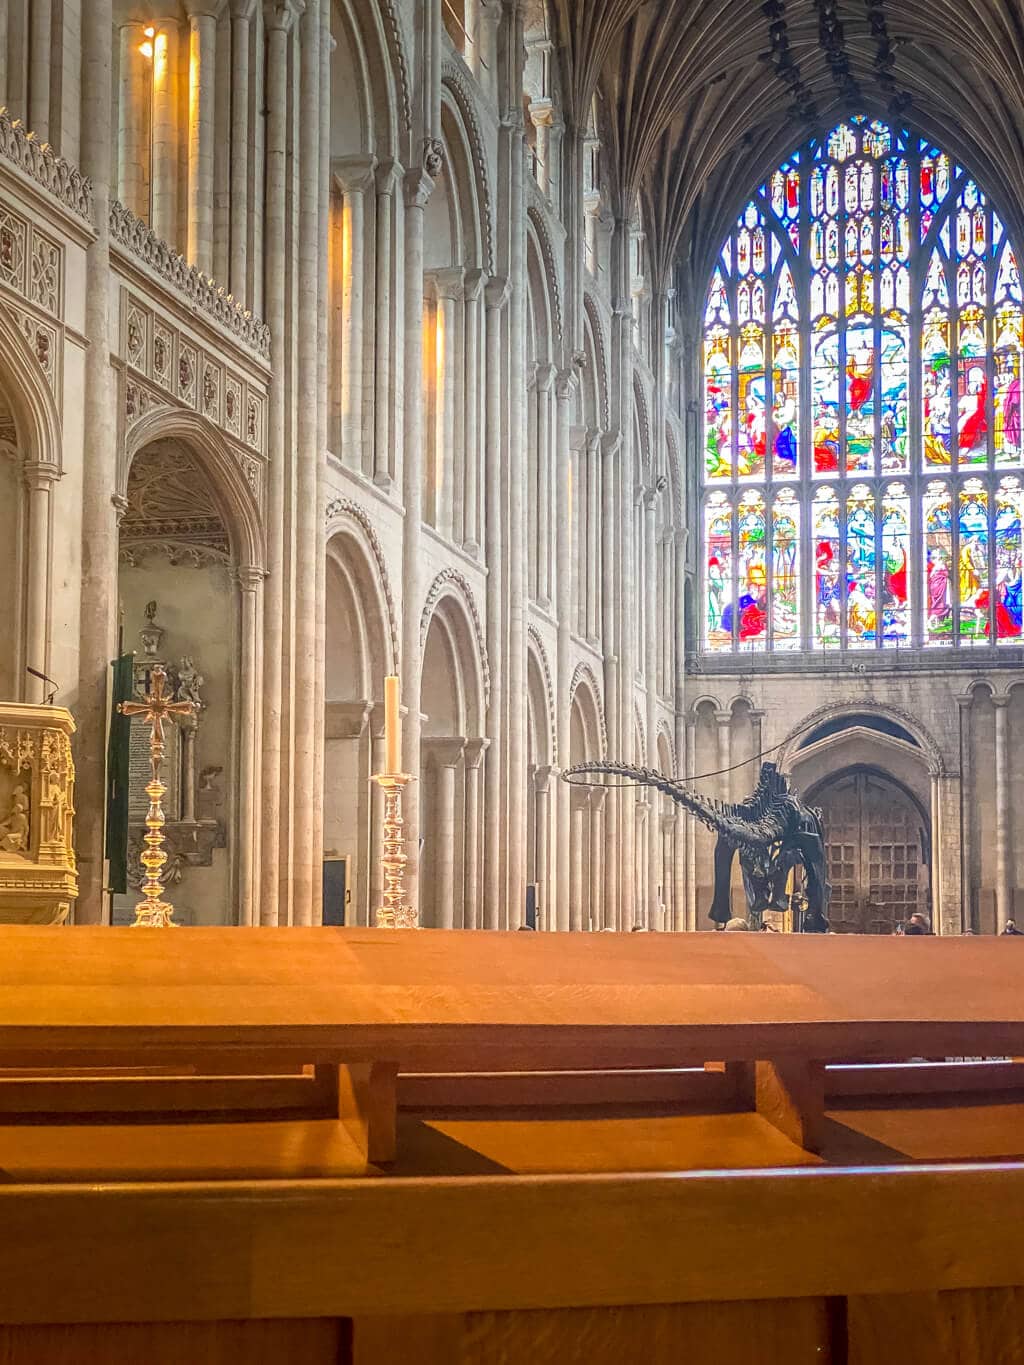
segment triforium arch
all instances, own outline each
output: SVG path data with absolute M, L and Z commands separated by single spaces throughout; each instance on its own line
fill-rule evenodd
M 615 915 L 615 907 L 604 879 L 604 827 L 606 816 L 606 793 L 603 786 L 574 786 L 570 793 L 568 853 L 568 886 L 558 905 L 558 923 L 549 926 L 563 930 L 592 930 L 610 925 L 609 915 Z M 606 750 L 606 739 L 600 691 L 595 674 L 585 662 L 576 667 L 570 688 L 568 752 L 570 764 L 574 765 L 603 756 Z
M 121 499 L 119 591 L 125 642 L 143 641 L 136 672 L 151 656 L 166 663 L 175 686 L 200 703 L 197 726 L 181 730 L 180 788 L 169 814 L 169 829 L 180 826 L 172 852 L 183 883 L 177 897 L 182 913 L 197 922 L 220 922 L 226 914 L 241 925 L 260 922 L 259 861 L 261 826 L 259 794 L 262 604 L 264 549 L 259 510 L 253 489 L 230 447 L 203 418 L 178 410 L 154 409 L 132 427 L 125 445 Z
M 0 608 L 0 630 L 8 643 L 0 670 L 0 697 L 41 700 L 47 685 L 26 672 L 28 666 L 47 674 L 63 669 L 50 655 L 65 651 L 53 637 L 52 583 L 49 562 L 53 513 L 53 491 L 63 467 L 62 428 L 56 406 L 37 359 L 7 311 L 0 308 L 0 442 L 0 556 L 6 588 Z

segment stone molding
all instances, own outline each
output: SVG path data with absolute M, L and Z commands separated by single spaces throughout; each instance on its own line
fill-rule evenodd
M 185 297 L 194 308 L 212 318 L 236 340 L 267 362 L 271 359 L 269 327 L 213 281 L 193 266 L 120 202 L 114 199 L 110 211 L 110 230 L 112 239 Z
M 399 93 L 402 110 L 402 125 L 406 132 L 411 132 L 413 124 L 411 97 L 411 82 L 404 40 L 399 18 L 394 0 L 380 0 L 380 8 L 387 30 L 393 57 L 397 67 Z
M 0 109 L 0 154 L 59 200 L 66 207 L 91 226 L 93 221 L 93 197 L 91 181 L 69 162 L 58 156 L 50 145 L 39 140 L 20 120 L 12 119 L 6 107 Z
M 609 430 L 610 424 L 608 365 L 606 339 L 598 306 L 592 294 L 585 290 L 583 297 L 584 313 L 590 324 L 590 329 L 594 342 L 597 370 L 594 379 L 601 425 L 604 430 Z
M 809 713 L 792 728 L 777 749 L 775 761 L 780 769 L 790 770 L 800 751 L 795 747 L 796 741 L 804 734 L 831 720 L 854 714 L 868 714 L 891 720 L 899 724 L 918 740 L 930 775 L 940 777 L 949 776 L 947 764 L 940 748 L 919 718 L 898 707 L 883 703 L 865 700 L 825 705 Z
M 475 176 L 480 194 L 484 249 L 483 266 L 488 274 L 493 274 L 495 268 L 493 199 L 487 171 L 487 161 L 484 140 L 472 95 L 460 69 L 452 63 L 446 63 L 443 69 L 442 84 L 452 95 L 468 137 Z
M 554 340 L 560 344 L 563 338 L 563 325 L 562 304 L 557 261 L 546 222 L 536 207 L 532 206 L 527 209 L 528 220 L 534 227 L 540 247 L 551 293 L 552 309 L 554 328 Z
M 391 588 L 386 559 L 381 543 L 368 514 L 359 504 L 345 496 L 329 502 L 325 512 L 325 521 L 329 540 L 331 533 L 331 523 L 345 517 L 351 518 L 362 530 L 377 568 L 380 588 L 384 598 L 387 615 L 387 625 L 394 673 L 400 672 L 400 649 L 396 607 Z
M 558 753 L 557 740 L 557 710 L 555 700 L 555 691 L 546 650 L 539 629 L 531 622 L 527 627 L 528 641 L 533 645 L 542 673 L 548 717 L 549 747 L 552 758 Z
M 420 648 L 425 644 L 430 621 L 438 604 L 446 593 L 456 597 L 469 613 L 476 643 L 483 685 L 483 699 L 485 708 L 490 703 L 490 672 L 484 632 L 472 590 L 466 578 L 455 568 L 449 567 L 440 571 L 434 579 L 426 597 L 420 623 Z
M 568 695 L 568 704 L 570 713 L 575 694 L 581 682 L 586 680 L 592 693 L 597 714 L 601 749 L 600 757 L 607 755 L 607 730 L 601 690 L 592 666 L 586 661 L 579 661 L 571 678 Z

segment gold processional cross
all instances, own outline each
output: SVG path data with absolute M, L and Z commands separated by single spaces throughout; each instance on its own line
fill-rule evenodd
M 139 702 L 122 702 L 117 709 L 125 716 L 142 716 L 151 729 L 150 744 L 151 778 L 145 789 L 151 801 L 145 822 L 147 830 L 143 840 L 148 847 L 142 852 L 140 860 L 146 871 L 141 890 L 144 898 L 135 907 L 135 927 L 165 927 L 174 925 L 172 905 L 162 899 L 163 889 L 160 874 L 168 856 L 163 848 L 165 816 L 162 806 L 162 798 L 167 790 L 161 779 L 161 769 L 165 754 L 163 724 L 168 718 L 194 715 L 196 707 L 192 701 L 174 701 L 172 695 L 164 690 L 167 679 L 165 668 L 156 664 L 150 671 L 150 689 Z

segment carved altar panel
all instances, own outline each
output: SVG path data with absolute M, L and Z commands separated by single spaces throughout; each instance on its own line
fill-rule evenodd
M 73 852 L 74 770 L 70 740 L 75 728 L 70 713 L 62 708 L 0 702 L 0 923 L 59 923 L 67 919 L 78 891 L 75 857 Z

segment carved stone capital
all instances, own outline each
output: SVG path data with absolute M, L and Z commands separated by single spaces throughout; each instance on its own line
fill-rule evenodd
M 266 570 L 252 565 L 238 565 L 234 571 L 234 577 L 242 592 L 255 592 L 267 576 Z
M 396 160 L 387 160 L 379 163 L 376 168 L 376 190 L 378 195 L 392 195 L 400 184 L 405 173 L 403 167 Z
M 605 456 L 609 458 L 616 456 L 621 449 L 622 443 L 622 434 L 618 431 L 605 432 L 601 439 L 602 449 Z
M 462 737 L 426 737 L 421 740 L 422 747 L 427 758 L 435 766 L 453 768 L 457 767 L 466 747 L 466 740 Z
M 572 400 L 575 396 L 579 381 L 578 374 L 571 368 L 558 371 L 556 393 L 559 400 L 564 401 Z
M 264 0 L 264 23 L 267 30 L 288 33 L 296 20 L 305 10 L 305 0 Z
M 368 701 L 356 701 L 354 702 L 326 702 L 324 709 L 324 737 L 328 740 L 356 739 L 362 734 L 367 724 L 372 708 Z
M 232 19 L 243 21 L 249 21 L 254 17 L 256 5 L 256 0 L 230 0 L 230 12 Z
M 375 187 L 376 158 L 372 156 L 353 156 L 334 158 L 331 162 L 331 171 L 335 181 L 343 194 L 367 193 Z
M 219 19 L 224 10 L 226 0 L 183 0 L 186 14 L 190 21 L 205 18 L 215 20 Z
M 486 273 L 479 269 L 473 269 L 465 271 L 464 286 L 464 296 L 468 302 L 475 302 L 481 298 L 487 278 Z
M 540 795 L 548 795 L 552 777 L 557 776 L 559 770 L 548 764 L 547 766 L 538 766 L 533 769 L 531 775 L 534 791 Z
M 467 770 L 480 768 L 484 754 L 490 743 L 490 738 L 481 737 L 466 739 L 464 748 L 465 766 Z
M 413 168 L 406 172 L 403 182 L 404 195 L 406 207 L 423 209 L 434 187 L 434 181 L 422 168 Z
M 535 387 L 538 392 L 546 393 L 551 390 L 557 374 L 556 366 L 551 365 L 538 364 L 535 369 Z
M 497 276 L 492 276 L 487 283 L 485 289 L 485 298 L 488 309 L 499 310 L 505 306 L 510 296 L 510 288 L 509 281 L 505 278 Z
M 431 279 L 437 298 L 455 302 L 463 298 L 465 273 L 461 267 L 450 267 L 436 270 L 431 273 Z

